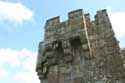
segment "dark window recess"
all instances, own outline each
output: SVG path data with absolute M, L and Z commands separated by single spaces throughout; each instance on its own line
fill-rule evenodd
M 72 48 L 79 48 L 81 45 L 82 44 L 80 38 L 78 37 L 74 37 L 76 38 L 72 38 L 70 41 L 70 44 Z
M 62 42 L 60 41 L 55 41 L 56 42 L 53 42 L 54 53 L 56 56 L 56 60 L 59 61 L 57 60 L 62 60 L 64 53 L 63 47 L 62 46 Z

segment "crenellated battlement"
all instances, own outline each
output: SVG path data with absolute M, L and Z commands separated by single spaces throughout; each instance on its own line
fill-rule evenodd
M 68 21 L 69 23 L 75 21 L 77 21 L 79 19 L 83 19 L 83 10 L 81 9 L 77 9 L 79 10 L 75 10 L 68 13 Z M 67 21 L 64 21 L 60 22 L 60 16 L 56 16 L 56 17 L 48 19 L 46 22 L 45 29 L 52 28 L 56 27 L 65 22 Z
M 105 9 L 101 10 L 100 10 L 96 12 L 95 19 L 96 21 L 96 18 L 101 18 L 99 17 L 105 18 L 103 17 L 107 16 L 107 10 Z
M 60 16 L 57 16 L 53 18 L 47 20 L 46 23 L 45 28 L 50 28 L 59 24 L 60 24 Z
M 107 15 L 107 11 L 108 10 L 105 9 L 97 11 L 96 15 L 94 16 L 95 20 L 96 23 L 99 24 L 106 23 L 107 25 L 111 25 L 108 14 Z
M 60 16 L 57 16 L 53 18 L 48 19 L 46 22 L 45 29 L 53 28 L 56 27 L 56 28 L 64 23 L 68 22 L 68 25 L 73 25 L 79 23 L 83 23 L 83 14 L 85 16 L 85 20 L 88 21 L 92 22 L 90 21 L 92 21 L 89 13 L 85 13 L 85 15 L 82 9 L 78 9 L 73 11 L 72 11 L 68 13 L 68 20 L 66 21 L 62 21 L 61 23 L 60 18 Z M 107 13 L 106 9 L 101 10 L 97 11 L 96 15 L 95 16 L 95 20 L 93 20 L 97 23 L 99 23 L 103 21 L 104 23 L 104 21 L 108 23 L 109 22 L 110 24 L 109 18 L 107 14 Z
M 107 10 L 106 9 L 102 9 L 102 10 L 97 11 L 97 15 L 98 14 L 106 13 L 107 15 Z
M 85 15 L 84 13 L 86 21 L 91 21 L 90 15 L 91 14 L 87 13 Z
M 70 20 L 81 17 L 82 15 L 83 17 L 83 10 L 81 9 L 77 9 L 79 10 L 75 10 L 68 13 L 68 19 Z

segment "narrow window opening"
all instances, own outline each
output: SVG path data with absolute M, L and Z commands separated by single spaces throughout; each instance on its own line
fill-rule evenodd
M 56 41 L 53 43 L 53 47 L 56 57 L 56 62 L 59 62 L 60 63 L 63 57 L 64 53 L 63 47 L 62 46 L 62 42 L 60 41 Z

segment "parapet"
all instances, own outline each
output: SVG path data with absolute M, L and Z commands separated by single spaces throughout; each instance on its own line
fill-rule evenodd
M 55 26 L 59 24 L 60 24 L 60 16 L 58 16 L 47 20 L 46 23 L 45 28 L 52 28 L 50 27 Z
M 83 14 L 84 16 L 83 11 L 82 9 L 77 9 L 79 10 L 75 10 L 68 13 L 68 21 L 69 25 L 75 26 L 73 25 L 77 24 L 83 24 Z
M 87 13 L 85 15 L 84 13 L 86 21 L 90 21 L 91 20 L 90 15 L 91 14 Z
M 107 11 L 108 10 L 105 9 L 97 11 L 97 14 L 102 13 L 107 13 Z
M 59 27 L 57 26 L 62 26 L 62 24 L 67 23 L 69 24 L 67 25 L 72 25 L 73 26 L 77 24 L 77 25 L 80 24 L 84 24 L 83 21 L 84 20 L 83 16 L 85 16 L 85 20 L 88 22 L 92 22 L 91 18 L 89 13 L 85 13 L 85 15 L 82 9 L 78 9 L 73 11 L 72 11 L 68 13 L 68 21 L 66 21 L 60 22 L 60 16 L 57 16 L 53 18 L 47 20 L 46 22 L 45 29 L 47 30 L 51 30 L 49 29 L 55 30 L 53 29 Z M 96 12 L 94 23 L 98 24 L 97 25 L 102 23 L 106 23 L 107 25 L 111 25 L 109 19 L 107 12 L 107 11 L 108 10 L 105 9 L 97 11 L 97 14 Z
M 69 19 L 78 18 L 79 16 L 83 16 L 83 10 L 81 9 L 77 9 L 79 10 L 75 10 L 68 13 L 68 17 Z
M 108 10 L 105 9 L 97 11 L 96 15 L 95 16 L 95 21 L 97 25 L 104 24 L 107 26 L 110 26 L 111 28 L 111 25 L 109 17 L 107 13 L 107 11 Z
M 72 24 L 76 24 L 81 23 L 82 25 L 83 21 L 83 10 L 82 9 L 79 9 L 72 11 L 68 13 L 68 23 L 72 25 Z M 46 23 L 45 27 L 46 31 L 50 30 L 54 30 L 54 28 L 58 28 L 56 27 L 61 26 L 65 23 L 67 23 L 67 21 L 60 22 L 60 16 L 57 16 L 53 18 L 47 20 Z M 64 24 L 63 28 L 65 26 Z
M 106 15 L 107 17 L 107 11 L 108 10 L 105 9 L 97 11 L 96 16 L 95 14 L 95 19 L 102 17 L 105 18 Z

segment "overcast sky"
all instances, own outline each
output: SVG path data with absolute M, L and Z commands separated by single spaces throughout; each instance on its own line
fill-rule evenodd
M 85 13 L 90 12 L 92 19 L 96 13 L 97 10 L 103 9 L 107 9 L 108 11 L 109 16 L 112 23 L 113 28 L 115 32 L 115 35 L 120 42 L 120 44 L 121 48 L 125 47 L 125 1 L 123 0 L 0 0 L 0 83 L 39 83 L 35 70 L 36 58 L 37 56 L 38 44 L 43 38 L 45 21 L 50 18 L 57 16 L 61 16 L 61 20 L 67 20 L 67 13 L 75 9 L 83 9 Z

